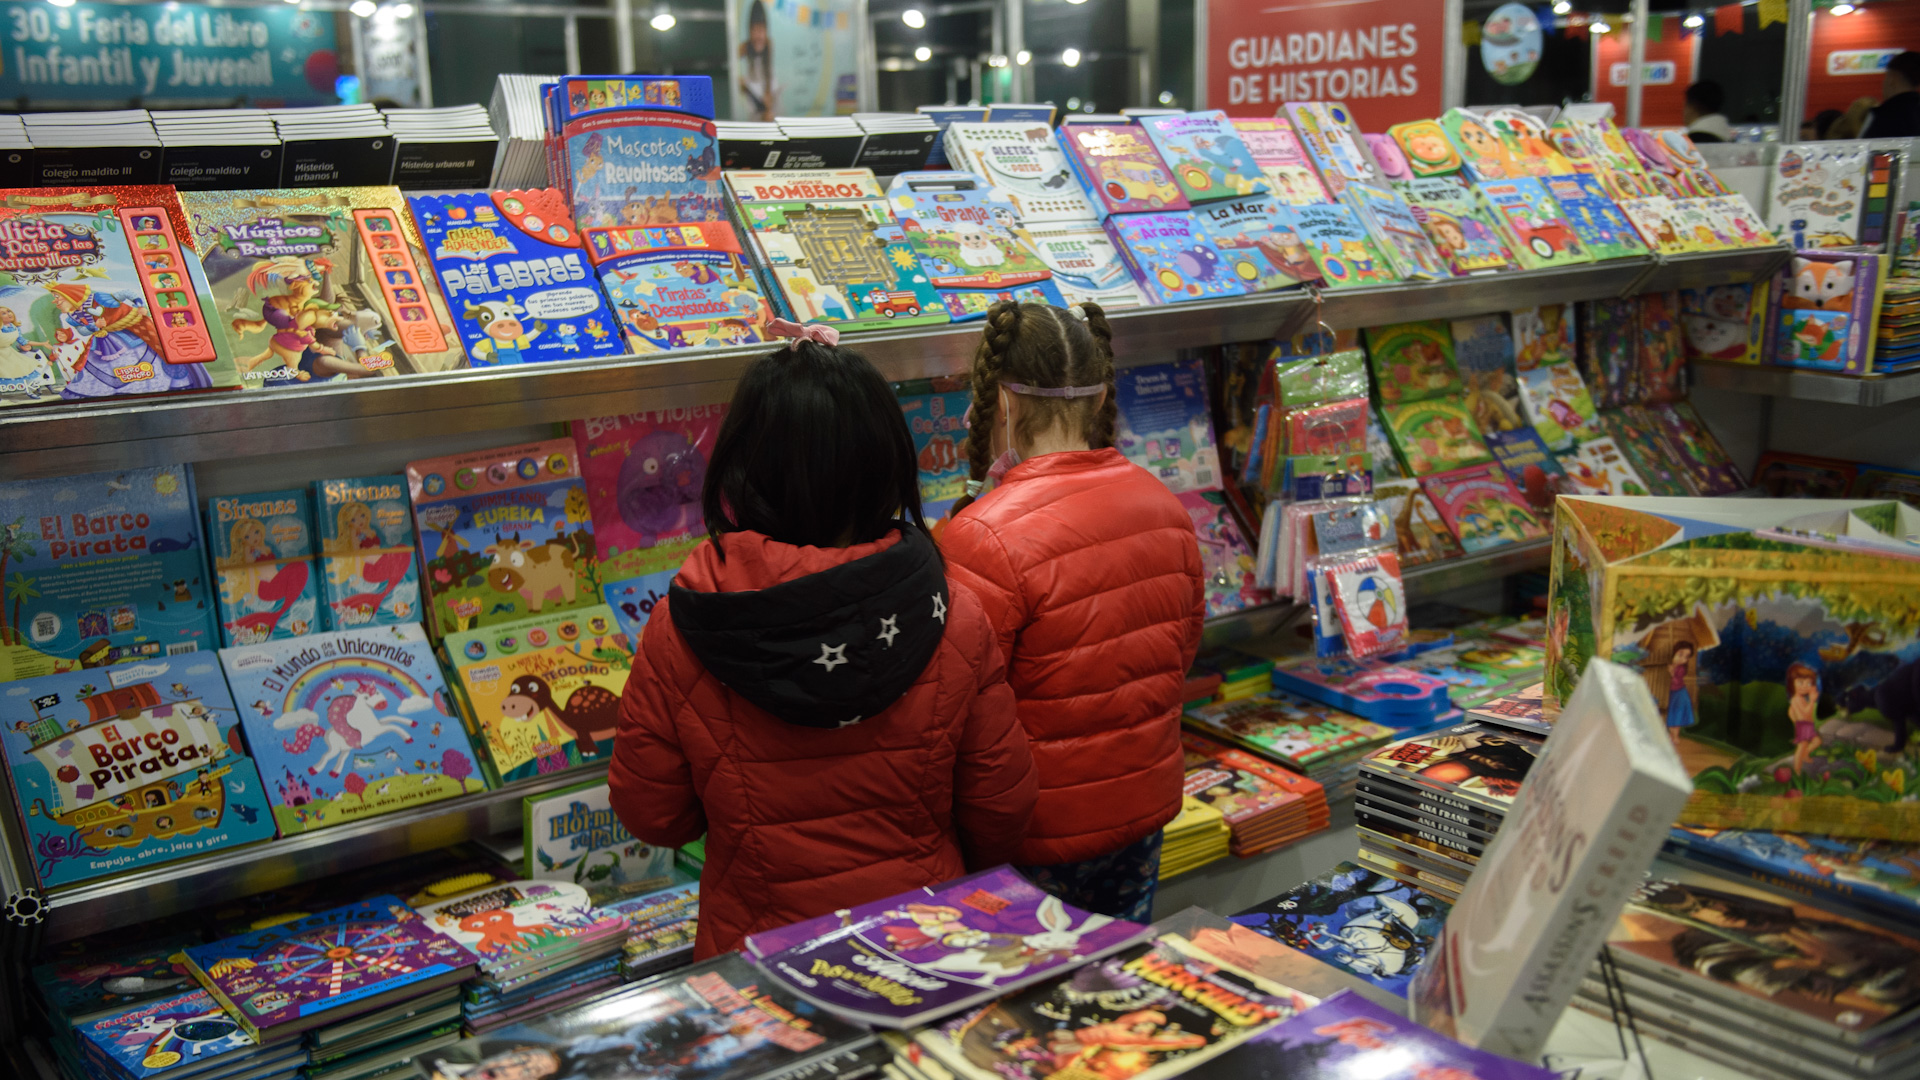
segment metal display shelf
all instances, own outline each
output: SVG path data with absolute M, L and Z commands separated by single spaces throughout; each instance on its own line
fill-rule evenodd
M 1786 367 L 1736 364 L 1720 361 L 1696 360 L 1693 366 L 1696 385 L 1708 388 L 1775 397 L 1873 407 L 1920 397 L 1920 369 L 1884 375 L 1854 376 Z

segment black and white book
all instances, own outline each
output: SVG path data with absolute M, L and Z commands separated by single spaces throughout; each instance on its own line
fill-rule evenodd
M 499 139 L 491 125 L 487 109 L 475 104 L 440 108 L 386 110 L 383 116 L 398 145 L 392 182 L 405 190 L 485 188 L 493 172 Z

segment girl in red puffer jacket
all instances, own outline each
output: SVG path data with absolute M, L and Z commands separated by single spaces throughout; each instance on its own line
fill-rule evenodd
M 967 448 L 972 470 L 970 496 L 994 478 L 991 492 L 958 504 L 941 537 L 951 575 L 979 595 L 1007 656 L 1008 676 L 1039 772 L 1040 798 L 1016 862 L 1035 883 L 1084 910 L 1149 922 L 1163 826 L 1178 814 L 1182 799 L 1181 691 L 1200 639 L 1205 597 L 1197 541 L 1188 513 L 1160 481 L 1111 448 L 1117 411 L 1110 329 L 1099 306 L 1087 303 L 1083 318 L 1058 307 L 1004 302 L 993 307 L 972 367 L 973 402 Z
M 678 846 L 707 835 L 696 958 L 736 949 L 747 935 L 1007 862 L 1023 837 L 1035 799 L 1035 771 L 1025 735 L 1016 721 L 997 637 L 972 590 L 950 579 L 921 519 L 915 450 L 896 396 L 859 354 L 836 348 L 830 328 L 807 327 L 807 339 L 755 362 L 744 375 L 717 438 L 702 494 L 709 539 L 696 548 L 649 619 L 627 684 L 610 773 L 612 806 L 629 832 L 651 844 Z

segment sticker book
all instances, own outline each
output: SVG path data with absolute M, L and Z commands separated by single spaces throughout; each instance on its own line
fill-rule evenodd
M 0 729 L 0 741 L 23 834 L 39 884 L 48 889 L 273 837 L 274 831 L 255 761 L 247 756 L 237 729 L 240 719 L 213 652 L 203 652 L 93 670 L 51 674 L 7 684 L 4 691 L 13 718 Z
M 610 324 L 594 318 L 583 326 L 588 336 L 597 342 L 607 338 L 621 343 L 616 351 L 648 354 L 688 347 L 741 345 L 767 340 L 772 311 L 746 258 L 739 234 L 728 222 L 700 222 L 671 226 L 622 227 L 597 230 L 589 237 L 595 248 L 596 272 L 614 313 Z
M 1289 205 L 1304 205 L 1334 202 L 1295 135 L 1291 122 L 1281 115 L 1269 118 L 1234 117 L 1231 122 L 1246 144 L 1249 152 L 1268 181 L 1277 201 Z
M 1028 235 L 1037 254 L 1052 272 L 1054 283 L 1068 304 L 1097 303 L 1107 310 L 1144 306 L 1148 300 L 1132 277 L 1121 254 L 1103 228 L 1089 220 L 1081 223 L 1068 223 L 1029 227 Z
M 1126 368 L 1117 378 L 1117 415 L 1114 446 L 1131 461 L 1153 474 L 1176 493 L 1220 488 L 1221 475 L 1208 401 L 1206 373 L 1201 363 L 1197 360 Z
M 574 441 L 563 439 L 409 462 L 406 472 L 423 561 L 422 579 L 436 636 L 555 611 L 572 610 L 600 603 L 601 574 L 595 554 L 594 527 Z
M 1061 149 L 1098 215 L 1104 219 L 1108 214 L 1186 210 L 1189 202 L 1140 124 L 1095 124 L 1067 123 L 1058 128 Z
M 530 878 L 569 881 L 585 888 L 596 905 L 671 886 L 674 849 L 655 847 L 635 839 L 611 809 L 609 785 L 606 780 L 594 780 L 522 800 L 525 844 L 524 873 Z
M 1139 286 L 1159 304 L 1244 295 L 1253 283 L 1242 278 L 1203 231 L 1191 211 L 1118 214 L 1106 219 L 1105 228 Z
M 1390 189 L 1355 182 L 1347 186 L 1342 197 L 1373 236 L 1378 247 L 1388 258 L 1398 276 L 1407 281 L 1440 280 L 1451 275 L 1451 266 L 1437 250 L 1404 199 Z
M 612 582 L 668 570 L 676 571 L 705 532 L 700 502 L 708 462 L 726 406 L 707 405 L 586 419 L 573 423 L 573 439 L 593 523 L 593 538 L 601 580 Z
M 1848 246 L 1858 242 L 1871 152 L 1858 143 L 1837 146 L 1794 144 L 1782 146 L 1769 181 L 1766 223 L 1773 233 L 1796 249 Z
M 1142 116 L 1138 121 L 1189 204 L 1272 194 L 1272 186 L 1238 129 L 1221 109 L 1179 114 Z
M 488 780 L 495 785 L 558 771 L 611 754 L 621 695 L 631 668 L 633 644 L 619 628 L 609 607 L 598 605 L 579 610 L 555 613 L 448 635 L 442 646 L 455 675 L 475 747 L 484 754 Z
M 319 584 L 329 629 L 349 629 L 419 622 L 422 614 L 412 513 L 405 476 L 393 475 L 314 481 L 312 492 L 319 554 Z
M 1501 234 L 1475 199 L 1472 189 L 1457 175 L 1415 177 L 1405 186 L 1404 195 L 1412 212 L 1441 256 L 1447 259 L 1454 274 L 1461 275 L 1519 268 Z
M 1398 277 L 1372 237 L 1350 208 L 1341 203 L 1318 205 L 1278 207 L 1279 221 L 1292 227 L 1294 233 L 1306 247 L 1327 286 L 1334 288 L 1395 283 Z
M 1591 262 L 1593 258 L 1556 204 L 1542 180 L 1531 176 L 1501 181 L 1484 181 L 1475 185 L 1476 193 L 1504 234 L 1511 249 L 1527 270 Z
M 208 544 L 214 570 L 214 583 L 223 645 L 258 644 L 268 640 L 296 637 L 325 628 L 319 602 L 310 499 L 306 488 L 209 499 L 206 507 Z
M 725 222 L 727 214 L 713 120 L 683 113 L 616 109 L 567 120 L 558 134 L 574 223 L 582 230 L 621 225 L 665 225 L 699 222 Z
M 1505 544 L 1540 538 L 1547 535 L 1546 527 L 1498 465 L 1484 464 L 1427 476 L 1422 479 L 1423 488 L 1468 554 Z
M 1575 173 L 1548 177 L 1544 181 L 1548 192 L 1558 206 L 1564 218 L 1596 261 L 1647 254 L 1648 249 L 1631 222 L 1625 217 L 1597 179 L 1589 174 Z
M 1454 342 L 1448 323 L 1439 320 L 1367 328 L 1365 332 L 1370 363 L 1382 404 L 1386 406 L 1458 393 L 1462 389 L 1454 362 Z
M 1481 431 L 1488 436 L 1524 427 L 1514 363 L 1513 339 L 1507 330 L 1506 321 L 1497 314 L 1451 321 L 1455 365 L 1464 386 L 1466 403 Z
M 1550 448 L 1556 451 L 1567 449 L 1575 442 L 1597 437 L 1602 433 L 1596 423 L 1596 411 L 1575 365 L 1570 363 L 1554 363 L 1519 372 L 1520 398 L 1528 421 Z
M 944 138 L 952 168 L 977 174 L 1011 199 L 1026 226 L 1095 222 L 1101 216 L 1075 177 L 1053 129 L 1047 123 L 953 123 Z
M 1348 183 L 1366 183 L 1382 189 L 1389 183 L 1366 147 L 1356 123 L 1344 104 L 1316 102 L 1287 102 L 1285 108 L 1297 138 L 1307 151 L 1330 194 L 1336 199 L 1342 197 Z
M 242 724 L 258 761 L 279 835 L 286 836 L 364 819 L 485 789 L 470 743 L 423 630 L 418 623 L 331 632 L 292 640 L 221 650 L 220 661 L 241 710 Z
M 1034 249 L 1011 201 L 975 174 L 956 172 L 908 172 L 893 177 L 886 191 L 899 224 L 933 286 L 939 291 L 951 318 L 958 321 L 983 317 L 990 306 L 1003 297 L 1064 307 L 1049 266 Z
M 617 337 L 591 334 L 590 325 L 611 326 L 611 313 L 595 282 L 586 251 L 560 192 L 545 190 L 409 196 L 414 217 L 470 360 L 479 367 L 617 355 L 623 351 Z
M 242 380 L 247 387 L 299 385 L 381 376 L 440 372 L 468 367 L 470 363 L 402 193 L 394 186 L 182 193 L 192 238 L 215 294 L 228 298 L 220 311 Z
M 1388 434 L 1411 473 L 1416 477 L 1493 461 L 1483 436 L 1467 407 L 1456 398 L 1434 398 L 1383 407 L 1383 418 Z
M 1261 196 L 1207 203 L 1194 208 L 1191 214 L 1228 264 L 1233 276 L 1247 283 L 1252 291 L 1266 291 L 1319 280 L 1320 272 L 1298 235 L 1281 218 L 1279 205 L 1269 197 Z
M 1345 861 L 1323 876 L 1231 917 L 1233 921 L 1403 997 L 1413 975 L 1436 938 L 1451 907 L 1447 903 L 1416 888 Z
M 1398 555 L 1404 568 L 1461 555 L 1463 550 L 1415 478 L 1376 481 L 1373 497 L 1394 525 Z
M 204 569 L 200 525 L 189 468 L 176 466 L 0 483 L 0 523 L 10 540 L 3 575 L 12 584 L 27 580 L 33 592 L 16 594 L 7 614 L 9 644 L 0 645 L 0 682 L 52 673 L 168 657 L 218 647 L 216 600 Z

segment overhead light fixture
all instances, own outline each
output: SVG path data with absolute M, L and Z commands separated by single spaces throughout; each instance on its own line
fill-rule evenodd
M 1610 32 L 1612 28 L 1609 24 L 1602 19 L 1597 19 L 1589 24 L 1589 28 L 1590 32 L 1604 34 Z
M 1080 99 L 1076 97 L 1070 97 L 1066 104 L 1067 111 L 1078 111 L 1080 107 L 1081 103 Z
M 1065 66 L 1072 67 L 1076 67 L 1081 62 L 1082 56 L 1081 52 L 1076 48 L 1069 47 L 1062 52 L 1060 56 L 1061 61 Z
M 412 3 L 404 2 L 393 6 L 391 10 L 395 18 L 400 19 L 407 19 L 412 18 L 415 13 L 415 7 Z
M 916 48 L 913 54 L 916 61 L 923 62 L 930 61 L 932 54 L 932 50 L 927 46 L 923 45 Z
M 301 2 L 301 0 L 285 0 L 286 3 L 293 4 L 297 4 Z
M 1158 103 L 1164 106 L 1173 104 L 1174 100 L 1174 95 L 1169 91 L 1163 90 L 1158 95 Z
M 354 0 L 348 10 L 354 16 L 364 19 L 372 17 L 378 10 L 377 5 L 371 0 Z M 50 3 L 56 0 L 49 0 Z
M 1552 7 L 1553 13 L 1557 15 L 1565 15 L 1571 12 L 1572 6 L 1569 0 L 1556 0 Z
M 1027 65 L 1031 62 L 1032 56 L 1030 51 L 1023 49 L 1017 52 L 1015 56 L 1015 62 L 1019 65 L 1023 66 Z
M 1704 16 L 1696 12 L 1688 14 L 1683 20 L 1683 26 L 1690 29 L 1697 29 L 1703 26 L 1705 22 Z
M 677 19 L 668 7 L 662 6 L 656 12 L 650 20 L 649 25 L 655 30 L 661 32 L 670 31 L 677 23 Z
M 1852 4 L 1843 2 L 1838 4 L 1833 5 L 1829 10 L 1832 15 L 1840 16 L 1852 13 L 1858 9 Z
M 921 29 L 926 26 L 926 18 L 923 12 L 916 8 L 908 8 L 901 13 L 901 21 L 910 28 Z

